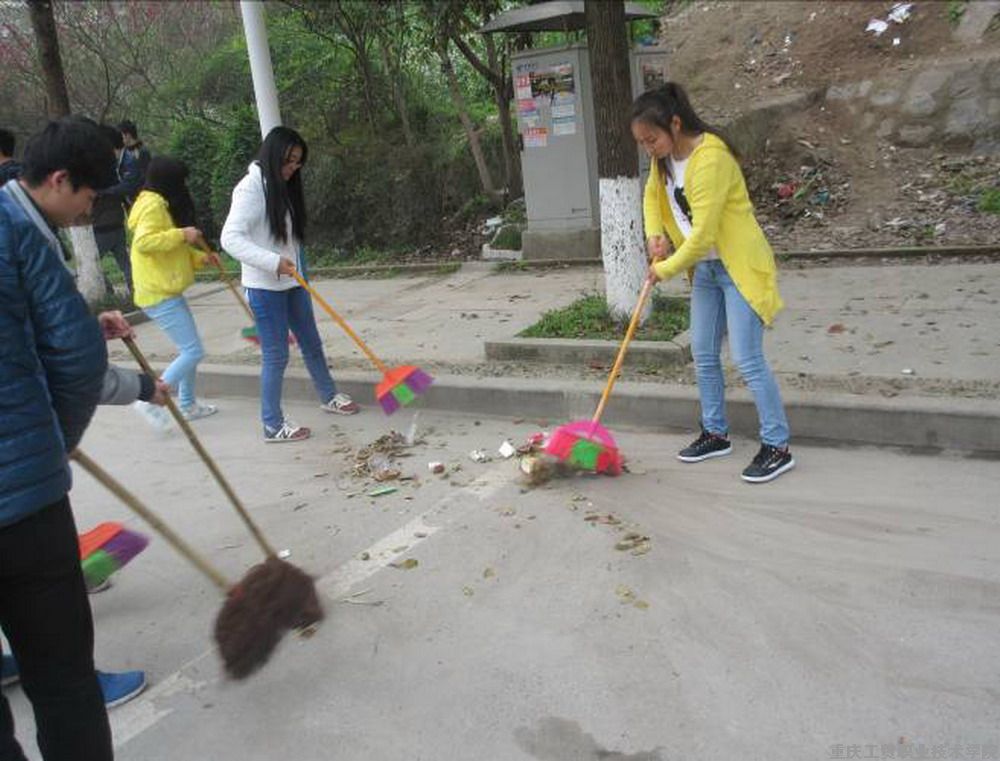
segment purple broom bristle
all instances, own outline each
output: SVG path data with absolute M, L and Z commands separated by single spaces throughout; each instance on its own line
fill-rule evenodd
M 129 530 L 123 529 L 104 544 L 101 549 L 113 557 L 120 568 L 128 563 L 148 546 L 150 540 L 146 536 Z
M 406 384 L 414 394 L 418 395 L 422 394 L 430 387 L 433 382 L 433 378 L 424 371 L 420 369 L 416 369 L 408 375 L 405 381 Z
M 400 404 L 392 394 L 386 394 L 378 400 L 385 414 L 390 415 L 392 414 L 400 408 Z

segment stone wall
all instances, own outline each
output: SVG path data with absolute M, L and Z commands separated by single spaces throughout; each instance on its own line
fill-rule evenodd
M 860 119 L 861 128 L 875 130 L 878 136 L 905 147 L 918 147 L 934 144 L 981 153 L 1000 153 L 1000 54 L 959 62 L 953 61 L 922 69 L 901 80 L 899 72 L 894 72 L 892 77 L 830 86 L 826 93 L 826 101 L 841 103 Z

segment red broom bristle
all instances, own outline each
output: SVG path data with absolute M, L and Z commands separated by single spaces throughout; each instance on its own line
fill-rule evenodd
M 546 452 L 562 460 L 565 460 L 570 457 L 573 448 L 578 438 L 576 434 L 562 429 L 557 429 L 552 435 L 546 444 L 545 449 Z

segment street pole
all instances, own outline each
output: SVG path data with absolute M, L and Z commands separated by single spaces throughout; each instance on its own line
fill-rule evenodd
M 245 35 L 262 137 L 266 137 L 271 129 L 282 124 L 268 42 L 263 3 L 258 0 L 241 0 L 240 7 Z

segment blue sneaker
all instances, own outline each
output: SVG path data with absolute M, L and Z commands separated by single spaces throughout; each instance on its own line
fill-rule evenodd
M 5 687 L 19 681 L 19 670 L 16 662 L 13 656 L 5 654 L 0 657 L 0 687 Z
M 142 692 L 146 686 L 146 677 L 142 670 L 114 673 L 97 671 L 97 675 L 104 699 L 106 707 L 110 709 L 129 701 Z

